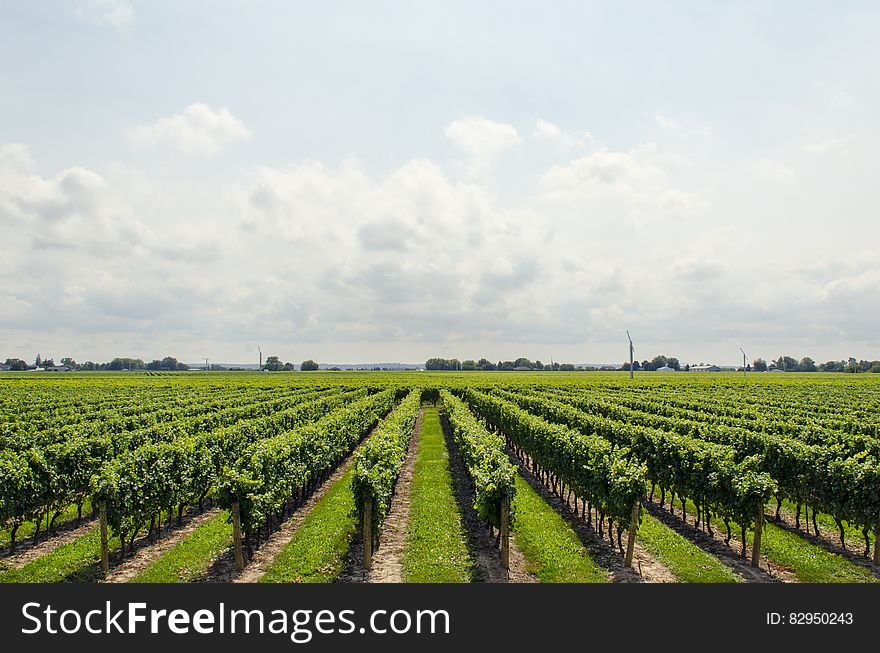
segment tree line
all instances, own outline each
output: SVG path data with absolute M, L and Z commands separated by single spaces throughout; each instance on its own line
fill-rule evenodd
M 500 361 L 494 363 L 482 357 L 477 361 L 469 359 L 462 361 L 458 359 L 431 358 L 426 361 L 425 370 L 469 371 L 511 371 L 518 370 L 541 371 L 560 371 L 595 370 L 595 367 L 577 367 L 573 364 L 556 362 L 545 364 L 538 360 L 532 361 L 527 358 L 522 357 L 512 361 Z

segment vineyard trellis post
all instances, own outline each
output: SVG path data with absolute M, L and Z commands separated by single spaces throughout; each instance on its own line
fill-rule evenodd
M 761 548 L 761 541 L 764 517 L 764 504 L 759 502 L 756 516 L 755 529 L 755 533 L 753 543 L 751 562 L 752 567 L 758 568 L 760 564 Z
M 625 567 L 631 567 L 634 553 L 634 545 L 639 521 L 640 505 L 640 500 L 636 500 L 633 506 L 626 553 L 625 556 Z
M 241 521 L 240 514 L 240 505 L 238 501 L 233 501 L 231 506 L 233 527 L 234 553 L 235 567 L 238 572 L 244 570 L 244 562 L 242 546 Z
M 364 549 L 363 565 L 366 570 L 370 570 L 372 562 L 372 497 L 367 496 L 364 501 L 363 516 L 363 527 Z
M 500 523 L 501 557 L 502 566 L 505 570 L 509 570 L 509 497 L 504 497 L 501 502 Z
M 109 558 L 108 535 L 107 510 L 106 500 L 101 500 L 99 504 L 100 533 L 101 539 L 101 566 L 102 574 L 106 576 L 109 571 Z
M 875 543 L 873 561 L 874 565 L 880 565 L 880 521 L 879 519 L 875 529 Z

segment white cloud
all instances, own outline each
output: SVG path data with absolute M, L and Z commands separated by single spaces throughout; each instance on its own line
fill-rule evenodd
M 236 117 L 225 107 L 215 110 L 203 103 L 196 103 L 188 106 L 179 114 L 160 118 L 150 125 L 138 126 L 128 131 L 128 139 L 132 146 L 139 148 L 159 148 L 168 147 L 181 154 L 192 155 L 212 156 L 230 144 L 247 140 L 251 137 L 251 133 L 241 120 Z
M 752 170 L 753 174 L 763 181 L 781 184 L 788 184 L 796 180 L 796 173 L 790 167 L 783 163 L 769 158 L 762 158 L 752 163 Z
M 807 152 L 819 154 L 828 152 L 842 147 L 847 144 L 853 139 L 853 135 L 851 134 L 845 136 L 807 143 L 802 148 Z
M 94 23 L 102 25 L 108 25 L 120 31 L 125 31 L 134 23 L 135 13 L 132 3 L 127 0 L 85 0 L 78 5 L 77 12 L 80 16 Z
M 654 122 L 662 131 L 682 139 L 693 139 L 706 138 L 712 135 L 713 131 L 712 126 L 692 124 L 681 121 L 674 120 L 663 114 L 659 113 L 654 116 Z
M 592 135 L 586 131 L 567 131 L 555 124 L 548 121 L 539 119 L 535 123 L 534 137 L 540 140 L 550 141 L 567 148 L 588 146 L 592 143 L 593 139 Z
M 500 153 L 517 145 L 522 142 L 515 127 L 509 124 L 501 123 L 477 116 L 468 116 L 450 123 L 445 130 L 446 137 L 459 149 L 473 159 L 478 166 L 487 164 Z
M 540 178 L 539 185 L 544 200 L 570 207 L 596 220 L 626 220 L 635 225 L 667 218 L 679 218 L 694 215 L 706 209 L 707 203 L 701 192 L 678 188 L 669 176 L 668 167 L 688 162 L 686 158 L 659 150 L 656 145 L 648 143 L 638 146 L 628 151 L 611 151 L 604 149 L 550 168 Z

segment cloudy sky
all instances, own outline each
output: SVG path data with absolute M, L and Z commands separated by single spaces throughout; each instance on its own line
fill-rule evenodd
M 752 356 L 880 357 L 880 187 L 876 163 L 880 142 L 880 5 L 874 2 L 336 2 L 56 1 L 0 0 L 0 355 L 105 360 L 118 355 L 245 362 L 256 358 L 256 347 L 287 360 L 419 362 L 431 355 L 599 362 L 623 360 L 628 328 L 641 358 L 664 352 L 690 362 L 736 363 L 740 345 Z

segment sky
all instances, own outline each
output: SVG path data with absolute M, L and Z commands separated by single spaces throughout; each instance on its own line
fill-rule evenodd
M 627 328 L 641 360 L 665 353 L 686 362 L 737 363 L 741 346 L 750 357 L 880 358 L 880 187 L 876 164 L 880 141 L 880 4 L 873 2 L 349 2 L 101 0 L 51 1 L 0 0 L 0 355 L 104 361 L 116 356 L 254 362 L 258 351 L 295 362 L 420 362 L 431 356 L 617 363 L 627 358 Z

